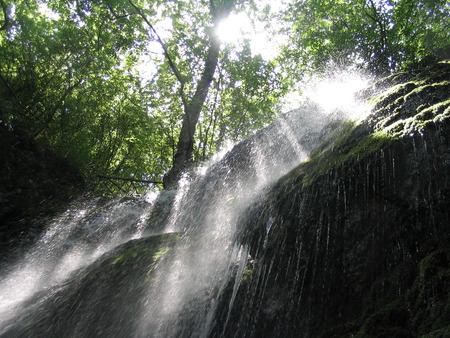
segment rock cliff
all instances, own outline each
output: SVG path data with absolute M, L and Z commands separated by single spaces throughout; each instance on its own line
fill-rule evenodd
M 450 237 L 450 62 L 442 62 L 415 74 L 397 74 L 375 84 L 371 89 L 378 93 L 371 99 L 376 102 L 372 114 L 361 124 L 346 123 L 316 150 L 309 160 L 291 171 L 266 193 L 266 197 L 253 206 L 242 221 L 242 242 L 251 243 L 250 253 L 254 261 L 236 299 L 233 314 L 225 329 L 225 335 L 245 336 L 358 337 L 444 337 L 450 335 L 450 249 L 448 245 Z M 225 328 L 218 323 L 218 333 Z

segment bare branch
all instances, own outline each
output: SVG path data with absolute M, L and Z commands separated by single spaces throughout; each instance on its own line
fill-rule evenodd
M 135 179 L 112 176 L 102 175 L 97 175 L 97 177 L 107 179 L 114 180 L 118 180 L 125 181 L 142 183 L 153 184 L 161 184 L 164 182 L 148 180 Z
M 164 43 L 154 27 L 147 18 L 140 8 L 135 5 L 131 0 L 128 1 L 131 5 L 137 12 L 149 27 L 155 36 L 157 41 L 161 46 L 163 50 L 166 59 L 175 76 L 180 84 L 180 94 L 184 107 L 186 107 L 187 103 L 184 92 L 185 81 L 184 81 L 182 76 L 172 59 L 165 44 Z
M 84 80 L 80 79 L 72 85 L 68 87 L 61 97 L 55 105 L 46 120 L 44 124 L 32 137 L 37 138 L 41 133 L 45 131 L 52 120 L 56 113 L 63 103 L 64 101 L 67 97 L 76 87 L 80 85 L 83 81 Z

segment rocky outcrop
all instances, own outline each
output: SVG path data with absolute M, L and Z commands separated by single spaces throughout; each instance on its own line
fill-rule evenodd
M 146 299 L 145 295 L 152 281 L 151 277 L 159 262 L 173 247 L 180 237 L 178 233 L 169 233 L 129 241 L 99 258 L 95 263 L 86 269 L 76 272 L 68 282 L 58 285 L 50 290 L 46 289 L 27 301 L 31 306 L 20 317 L 15 319 L 16 323 L 9 323 L 10 329 L 3 333 L 1 337 L 60 337 L 64 336 L 81 337 L 127 337 L 135 330 L 138 323 L 137 319 Z
M 9 255 L 11 251 L 30 244 L 39 236 L 45 227 L 45 222 L 39 222 L 35 220 L 45 215 L 49 217 L 63 210 L 65 206 L 85 189 L 85 183 L 83 178 L 71 164 L 65 159 L 39 144 L 19 129 L 8 126 L 0 120 L 0 138 L 2 142 L 0 149 L 0 267 L 3 262 L 3 257 Z
M 450 335 L 450 250 L 448 245 L 450 238 L 450 62 L 443 62 L 414 75 L 396 75 L 375 85 L 388 88 L 373 99 L 378 101 L 372 115 L 360 125 L 348 123 L 319 148 L 309 161 L 297 167 L 266 192 L 266 198 L 255 204 L 243 219 L 241 241 L 249 244 L 253 265 L 235 300 L 232 317 L 226 324 L 218 322 L 215 330 L 225 336 L 254 337 L 294 336 L 303 337 L 415 337 L 419 336 L 442 337 Z

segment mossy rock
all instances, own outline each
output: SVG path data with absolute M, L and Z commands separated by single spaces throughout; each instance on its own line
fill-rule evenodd
M 366 122 L 348 121 L 330 133 L 324 143 L 311 153 L 309 160 L 299 165 L 267 190 L 267 199 L 258 201 L 249 212 L 245 242 L 251 243 L 251 255 L 261 263 L 258 250 L 264 251 L 264 257 L 279 257 L 279 260 L 269 259 L 274 284 L 265 284 L 266 299 L 276 298 L 285 305 L 277 293 L 289 283 L 278 279 L 290 265 L 283 262 L 303 261 L 297 245 L 302 244 L 302 254 L 306 257 L 312 251 L 311 277 L 299 270 L 290 271 L 290 275 L 305 276 L 300 287 L 303 304 L 292 299 L 297 318 L 280 307 L 276 323 L 269 327 L 264 316 L 248 316 L 248 322 L 258 322 L 265 334 L 294 336 L 353 337 L 449 337 L 450 301 L 450 273 L 448 263 L 450 257 L 445 248 L 448 242 L 449 174 L 450 153 L 448 153 L 450 104 L 450 63 L 446 63 L 416 74 L 395 79 L 397 86 L 384 101 L 382 96 L 376 110 Z M 275 219 L 275 225 L 271 228 L 269 244 L 262 245 L 269 219 Z M 251 283 L 257 283 L 258 274 L 252 274 Z M 326 272 L 320 270 L 324 261 L 328 264 Z M 238 322 L 242 314 L 236 311 L 235 317 Z M 315 280 L 308 286 L 308 278 Z
M 416 266 L 416 278 L 408 290 L 400 294 L 392 301 L 384 305 L 375 304 L 374 300 L 367 300 L 366 309 L 360 318 L 346 322 L 341 325 L 329 329 L 322 334 L 323 337 L 346 337 L 350 336 L 357 337 L 405 337 L 450 337 L 450 327 L 449 323 L 450 313 L 450 250 L 436 250 L 424 257 Z M 383 301 L 383 294 L 378 294 L 373 297 Z M 400 276 L 395 277 L 391 276 L 392 281 Z
M 172 249 L 180 237 L 180 233 L 168 233 L 131 240 L 121 245 L 112 251 L 99 258 L 97 262 L 81 273 L 79 277 L 75 279 L 74 284 L 90 284 L 85 286 L 90 289 L 92 284 L 100 284 L 103 279 L 107 284 L 111 283 L 114 284 L 121 283 L 123 277 L 130 278 L 131 275 L 136 275 L 138 281 L 146 281 L 159 260 Z M 142 276 L 146 277 L 142 280 Z
M 392 302 L 381 308 L 367 318 L 361 328 L 355 336 L 359 338 L 374 337 L 412 338 L 416 336 L 414 334 L 409 327 L 409 313 L 403 301 L 400 298 L 399 300 Z
M 4 334 L 8 337 L 62 337 L 71 331 L 75 337 L 120 336 L 126 337 L 135 330 L 137 323 L 136 318 L 140 313 L 146 299 L 146 294 L 152 282 L 151 277 L 156 265 L 174 247 L 181 235 L 177 233 L 168 233 L 129 241 L 99 258 L 95 263 L 71 278 L 69 282 L 63 285 L 56 286 L 54 291 L 45 290 L 50 296 L 38 295 L 35 299 L 30 301 L 29 311 L 21 318 Z M 41 298 L 45 299 L 44 304 L 40 303 Z M 47 309 L 43 313 L 42 308 Z
M 414 283 L 406 296 L 406 300 L 412 314 L 412 325 L 417 328 L 417 332 L 421 335 L 428 335 L 434 332 L 433 335 L 438 331 L 447 330 L 450 318 L 450 250 L 437 250 L 432 252 L 419 262 L 418 275 Z
M 373 97 L 372 101 L 378 102 L 374 105 L 373 112 L 365 122 L 348 121 L 333 130 L 326 138 L 322 144 L 311 153 L 310 158 L 288 174 L 285 179 L 296 183 L 292 185 L 292 189 L 302 188 L 311 184 L 319 177 L 333 170 L 344 166 L 350 167 L 373 155 L 389 146 L 392 142 L 416 135 L 422 135 L 429 130 L 433 130 L 446 123 L 450 115 L 450 61 L 444 61 L 408 78 L 402 76 L 397 79 L 391 77 L 387 78 L 386 83 L 398 82 L 396 86 Z M 398 83 L 401 80 L 406 81 Z

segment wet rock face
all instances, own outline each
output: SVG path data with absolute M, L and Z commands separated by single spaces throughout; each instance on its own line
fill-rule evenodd
M 218 324 L 216 330 L 227 336 L 233 332 L 238 336 L 257 336 L 346 337 L 350 335 L 385 337 L 412 337 L 431 333 L 450 334 L 448 323 L 442 319 L 442 313 L 449 314 L 450 252 L 448 245 L 450 238 L 450 143 L 449 104 L 450 92 L 447 87 L 434 86 L 433 76 L 442 83 L 443 72 L 450 78 L 450 66 L 447 62 L 417 76 L 414 81 L 434 87 L 435 93 L 426 88 L 413 95 L 409 94 L 418 87 L 410 84 L 404 100 L 391 101 L 383 99 L 385 106 L 378 105 L 372 121 L 367 122 L 375 132 L 388 130 L 395 122 L 399 126 L 394 136 L 377 149 L 370 149 L 363 159 L 355 156 L 323 173 L 311 183 L 305 180 L 311 167 L 303 165 L 287 175 L 266 193 L 266 199 L 256 204 L 243 219 L 242 241 L 251 245 L 250 253 L 255 263 L 252 273 L 239 292 L 233 314 L 234 321 L 228 321 L 226 328 Z M 414 118 L 434 106 L 434 113 L 413 123 Z M 423 271 L 431 260 L 435 263 L 433 269 L 427 277 Z M 364 133 L 360 133 L 360 141 L 364 139 Z M 407 101 L 414 96 L 414 102 Z M 352 147 L 358 147 L 357 140 Z M 344 149 L 334 149 L 339 153 Z
M 28 301 L 31 308 L 13 323 L 8 324 L 11 328 L 0 335 L 2 337 L 129 337 L 139 323 L 137 320 L 146 300 L 145 296 L 151 282 L 151 275 L 157 267 L 157 263 L 170 251 L 179 239 L 179 234 L 172 233 L 131 240 L 99 258 L 96 262 L 85 270 L 77 271 L 69 281 L 37 294 Z

